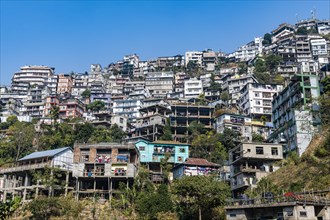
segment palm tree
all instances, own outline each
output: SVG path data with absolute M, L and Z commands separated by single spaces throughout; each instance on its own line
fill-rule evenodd
M 54 125 L 57 119 L 59 119 L 59 110 L 60 110 L 58 106 L 52 105 L 52 108 L 50 112 L 50 116 L 52 120 L 52 124 L 54 128 Z

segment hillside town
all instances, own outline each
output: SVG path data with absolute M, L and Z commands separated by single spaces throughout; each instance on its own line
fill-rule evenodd
M 292 24 L 284 23 L 260 37 L 256 37 L 233 52 L 229 53 L 207 49 L 199 51 L 187 51 L 183 54 L 159 57 L 141 61 L 139 54 L 128 54 L 118 61 L 104 65 L 91 63 L 89 71 L 83 72 L 57 73 L 55 67 L 39 65 L 29 65 L 18 67 L 11 80 L 11 85 L 0 85 L 0 142 L 3 149 L 13 135 L 17 138 L 11 156 L 7 156 L 10 151 L 0 150 L 1 159 L 0 176 L 0 197 L 2 202 L 18 196 L 23 201 L 30 201 L 43 195 L 51 196 L 72 194 L 77 201 L 87 198 L 100 198 L 111 201 L 122 187 L 131 188 L 138 180 L 141 173 L 146 172 L 152 184 L 169 184 L 186 176 L 207 176 L 216 175 L 217 181 L 224 182 L 230 189 L 230 196 L 226 208 L 227 219 L 256 219 L 266 213 L 255 210 L 267 207 L 267 216 L 281 215 L 271 219 L 299 219 L 303 216 L 307 219 L 330 219 L 329 200 L 301 202 L 298 197 L 291 196 L 292 202 L 267 205 L 248 201 L 246 190 L 256 189 L 263 178 L 280 169 L 282 160 L 293 156 L 302 157 L 317 134 L 321 132 L 325 123 L 321 116 L 319 100 L 325 92 L 321 82 L 330 76 L 330 20 L 320 20 L 313 17 Z M 27 129 L 11 126 L 17 122 L 31 125 L 34 134 L 29 147 L 25 147 Z M 55 183 L 43 182 L 43 178 L 35 178 L 38 172 L 55 180 L 53 167 L 59 174 L 57 183 L 62 182 L 64 187 L 57 187 Z M 69 132 L 76 134 L 75 139 L 67 140 Z M 62 136 L 55 140 L 60 131 Z

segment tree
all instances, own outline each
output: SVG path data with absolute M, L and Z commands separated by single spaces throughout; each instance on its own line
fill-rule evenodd
M 270 54 L 272 55 L 267 56 L 265 59 L 265 64 L 267 68 L 267 70 L 271 73 L 275 73 L 279 64 L 282 62 L 282 57 L 278 55 Z
M 168 118 L 167 120 L 163 130 L 163 134 L 160 139 L 163 140 L 167 141 L 171 141 L 173 140 L 172 135 L 171 127 L 170 125 L 170 121 Z
M 184 177 L 174 181 L 173 186 L 173 194 L 175 195 L 175 199 L 178 211 L 182 219 L 196 219 L 193 217 L 199 216 L 199 219 L 201 220 L 203 215 L 203 219 L 212 219 L 211 212 L 212 209 L 219 206 L 223 206 L 225 204 L 225 200 L 230 197 L 230 190 L 228 185 L 224 182 L 220 182 L 213 176 L 184 176 Z
M 190 135 L 188 138 L 189 142 L 190 142 L 197 136 L 205 132 L 205 129 L 203 124 L 196 122 L 198 121 L 194 121 L 189 124 L 188 131 Z
M 146 219 L 156 219 L 159 212 L 160 213 L 167 212 L 171 212 L 173 209 L 173 203 L 170 196 L 167 185 L 163 184 L 162 184 L 158 187 L 157 191 L 149 192 L 141 192 L 138 197 L 137 202 L 137 207 L 136 207 L 139 214 Z
M 88 142 L 89 139 L 92 135 L 94 131 L 94 126 L 89 123 L 85 123 L 83 124 L 77 124 L 76 127 L 75 134 L 75 138 L 77 141 L 84 142 Z
M 230 97 L 229 93 L 226 91 L 225 91 L 220 94 L 220 98 L 226 105 L 228 101 L 229 101 Z
M 270 84 L 271 82 L 270 74 L 266 72 L 264 73 L 259 72 L 255 72 L 255 74 L 254 74 L 256 78 L 257 78 L 259 83 L 266 84 Z
M 236 146 L 236 145 L 237 140 L 238 142 L 239 134 L 230 129 L 226 128 L 225 128 L 223 132 L 224 133 L 219 134 L 219 139 L 220 141 L 227 151 L 228 151 L 234 147 Z
M 308 33 L 307 28 L 305 27 L 299 27 L 296 32 L 297 35 L 307 35 Z
M 115 124 L 110 128 L 109 133 L 110 131 L 110 136 L 113 142 L 121 142 L 124 138 L 126 136 L 126 132 L 125 132 L 116 124 Z
M 91 91 L 87 89 L 86 90 L 82 92 L 81 96 L 84 98 L 90 98 L 91 94 Z
M 271 44 L 272 43 L 272 39 L 270 38 L 272 38 L 271 34 L 267 33 L 266 33 L 263 38 L 262 44 L 264 45 L 262 46 L 267 46 Z
M 59 117 L 59 114 L 60 108 L 57 106 L 54 105 L 51 107 L 50 116 L 52 120 L 53 125 L 53 127 L 56 121 Z
M 263 142 L 264 140 L 263 136 L 260 134 L 253 132 L 252 135 L 252 141 L 255 142 Z
M 107 142 L 111 142 L 112 140 L 112 138 L 109 130 L 104 126 L 98 126 L 94 129 L 93 133 L 89 139 L 88 142 L 93 143 Z
M 105 103 L 103 101 L 97 100 L 93 102 L 88 105 L 87 104 L 87 109 L 89 109 L 93 111 L 93 112 L 97 112 L 104 109 L 105 107 Z
M 254 73 L 265 73 L 267 70 L 266 65 L 264 60 L 260 58 L 258 58 L 255 63 L 254 65 L 255 67 L 254 71 L 256 72 Z
M 33 146 L 33 143 L 35 135 L 35 129 L 33 124 L 32 123 L 22 122 L 16 121 L 13 125 L 9 127 L 9 132 L 11 135 L 9 139 L 10 142 L 12 147 L 12 151 L 8 153 L 13 156 L 14 153 L 16 157 L 12 157 L 17 161 L 20 157 L 25 155 L 31 151 Z
M 222 164 L 226 158 L 227 157 L 227 153 L 225 148 L 224 147 L 220 141 L 219 143 L 219 138 L 218 134 L 217 134 L 212 131 L 210 131 L 205 134 L 202 134 L 195 137 L 192 142 L 190 153 L 191 157 L 203 158 L 208 160 L 212 162 Z
M 238 74 L 241 75 L 247 73 L 247 69 L 248 71 L 246 63 L 239 63 L 238 68 Z

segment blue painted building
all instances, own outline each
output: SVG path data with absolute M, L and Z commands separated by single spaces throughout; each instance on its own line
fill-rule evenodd
M 189 156 L 189 146 L 188 144 L 171 141 L 159 141 L 151 142 L 144 140 L 138 140 L 135 145 L 140 155 L 140 162 L 143 163 L 160 163 L 161 159 L 164 158 L 166 152 L 171 154 L 171 156 L 168 162 L 176 164 L 183 163 Z

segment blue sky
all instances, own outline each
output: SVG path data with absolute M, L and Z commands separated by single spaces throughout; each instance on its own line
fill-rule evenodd
M 330 5 L 329 1 L 222 1 L 61 1 L 11 1 L 1 0 L 0 26 L 1 30 L 0 84 L 9 84 L 13 73 L 24 65 L 47 65 L 55 68 L 56 73 L 80 72 L 89 71 L 90 64 L 99 63 L 103 66 L 121 59 L 126 54 L 137 53 L 141 59 L 147 59 L 171 55 L 182 54 L 188 50 L 202 50 L 208 48 L 230 52 L 234 50 L 241 45 L 250 41 L 254 38 L 274 29 L 282 22 L 295 23 L 297 14 L 299 19 L 311 17 L 310 11 L 315 7 L 317 17 L 321 19 L 330 19 Z

